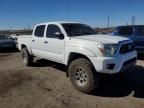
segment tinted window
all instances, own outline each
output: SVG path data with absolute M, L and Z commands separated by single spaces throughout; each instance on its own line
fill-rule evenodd
M 46 37 L 55 38 L 55 33 L 57 32 L 61 32 L 60 28 L 58 26 L 54 25 L 48 25 L 46 36 Z
M 39 37 L 43 37 L 44 36 L 45 26 L 46 25 L 39 25 L 41 26 L 37 26 L 35 30 L 35 36 Z
M 134 35 L 139 36 L 144 36 L 144 27 L 136 27 L 135 30 Z
M 118 35 L 127 36 L 134 34 L 133 33 L 133 27 L 121 27 L 119 28 L 118 29 Z
M 64 27 L 64 28 L 68 36 L 77 36 L 90 35 L 96 34 L 96 32 L 90 27 L 84 24 L 70 24 L 68 23 L 66 24 L 67 23 L 61 25 Z

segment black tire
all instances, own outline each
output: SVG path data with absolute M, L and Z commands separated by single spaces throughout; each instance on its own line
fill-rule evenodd
M 68 71 L 70 79 L 75 88 L 81 92 L 88 93 L 92 92 L 92 91 L 98 87 L 99 81 L 99 74 L 98 76 L 91 62 L 87 59 L 83 58 L 78 58 L 80 59 L 77 59 L 71 62 L 71 64 L 69 66 Z
M 21 50 L 23 62 L 25 66 L 31 66 L 33 63 L 33 58 L 29 53 L 27 49 L 28 48 L 22 48 L 22 50 Z

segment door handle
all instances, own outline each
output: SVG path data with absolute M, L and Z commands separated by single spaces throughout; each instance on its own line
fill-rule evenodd
M 35 42 L 35 40 L 32 40 L 32 42 Z
M 49 43 L 46 41 L 44 41 L 44 43 Z

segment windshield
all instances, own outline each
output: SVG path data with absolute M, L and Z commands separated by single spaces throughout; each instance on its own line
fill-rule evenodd
M 62 25 L 66 32 L 68 36 L 73 37 L 74 36 L 78 36 L 91 35 L 96 34 L 96 32 L 90 27 L 84 24 L 70 24 L 66 23 L 68 24 L 65 23 L 63 24 Z

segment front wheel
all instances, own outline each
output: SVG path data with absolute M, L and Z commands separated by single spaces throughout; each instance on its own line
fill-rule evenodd
M 33 61 L 33 58 L 29 53 L 27 49 L 28 48 L 22 48 L 22 49 L 21 53 L 22 51 L 22 56 L 24 65 L 28 66 L 32 65 Z
M 82 92 L 87 93 L 89 93 L 97 87 L 99 83 L 99 79 L 98 74 L 97 76 L 94 68 L 91 62 L 87 59 L 83 58 L 78 58 L 80 59 L 77 59 L 71 62 L 71 63 L 68 70 L 70 79 L 75 88 Z

